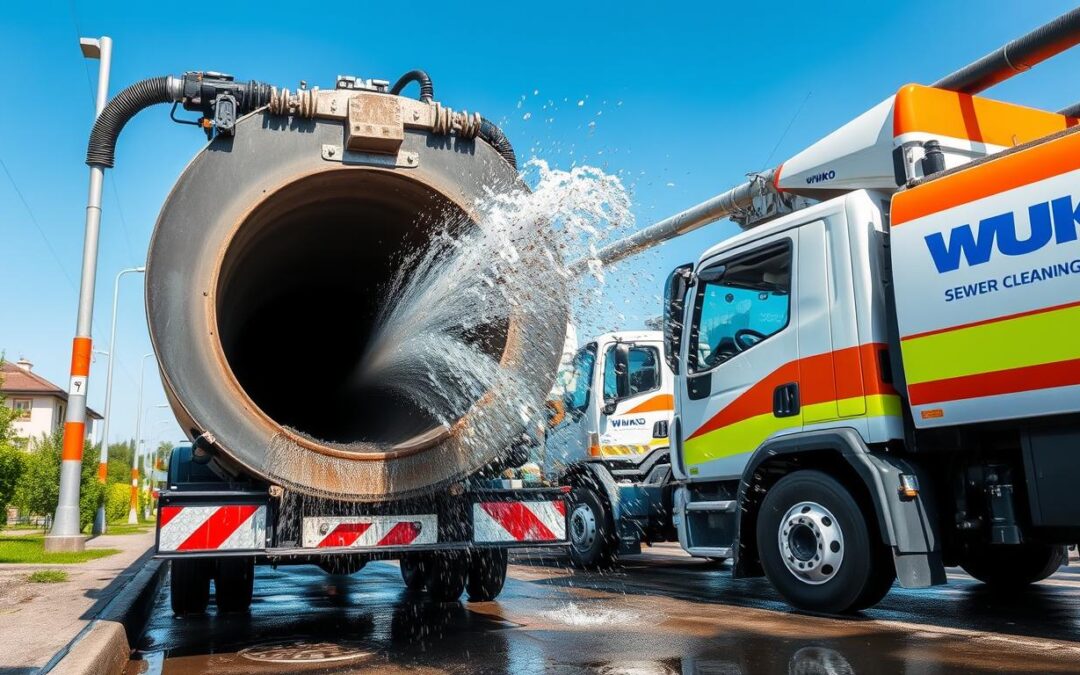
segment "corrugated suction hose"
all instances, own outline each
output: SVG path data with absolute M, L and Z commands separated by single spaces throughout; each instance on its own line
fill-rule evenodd
M 169 77 L 163 76 L 147 79 L 134 83 L 116 95 L 102 111 L 96 120 L 90 135 L 86 159 L 87 165 L 109 168 L 114 167 L 115 148 L 118 137 L 126 124 L 133 116 L 144 109 L 153 105 L 172 101 L 169 91 Z

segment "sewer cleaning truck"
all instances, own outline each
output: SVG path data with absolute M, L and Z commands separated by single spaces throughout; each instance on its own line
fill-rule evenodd
M 598 252 L 607 264 L 720 218 L 730 217 L 744 229 L 671 273 L 664 294 L 664 356 L 675 377 L 675 414 L 670 431 L 675 517 L 681 545 L 692 555 L 731 558 L 736 577 L 765 575 L 791 605 L 812 611 L 845 612 L 873 606 L 895 582 L 915 588 L 946 583 L 946 567 L 958 565 L 991 588 L 1018 588 L 1044 579 L 1066 561 L 1066 545 L 1080 541 L 1080 502 L 1076 498 L 1080 444 L 1080 130 L 1077 105 L 1055 113 L 986 98 L 980 92 L 1080 42 L 1080 10 L 1074 10 L 930 85 L 907 84 L 880 103 L 771 170 Z
M 607 567 L 621 555 L 639 553 L 641 544 L 676 540 L 670 507 L 674 487 L 668 453 L 669 426 L 674 412 L 675 376 L 663 358 L 661 331 L 619 331 L 596 336 L 577 349 L 561 374 L 555 397 L 548 400 L 547 428 L 543 438 L 541 474 L 557 485 L 572 488 L 568 519 L 571 561 L 582 568 Z
M 177 180 L 156 222 L 146 264 L 146 309 L 152 342 L 170 406 L 191 442 L 173 452 L 158 510 L 157 556 L 171 561 L 171 601 L 177 614 L 205 611 L 212 581 L 218 611 L 242 611 L 250 605 L 255 564 L 317 564 L 330 573 L 353 573 L 373 559 L 398 559 L 406 584 L 439 600 L 495 598 L 502 589 L 509 547 L 566 545 L 563 489 L 503 489 L 499 472 L 521 463 L 522 406 L 540 408 L 552 385 L 565 335 L 566 292 L 544 287 L 544 306 L 510 307 L 501 321 L 471 327 L 461 339 L 490 358 L 504 375 L 481 395 L 438 417 L 417 398 L 357 373 L 390 282 L 449 223 L 460 233 L 474 227 L 480 197 L 520 188 L 513 148 L 499 128 L 475 112 L 456 111 L 435 100 L 432 82 L 424 71 L 412 71 L 391 87 L 388 82 L 340 75 L 333 89 L 285 89 L 207 71 L 143 80 L 120 92 L 97 118 L 86 159 L 93 168 L 110 169 L 119 132 L 132 116 L 153 104 L 171 103 L 174 120 L 198 125 L 210 139 Z M 521 247 L 521 265 L 543 267 L 541 247 Z M 419 84 L 419 100 L 401 95 L 409 84 Z

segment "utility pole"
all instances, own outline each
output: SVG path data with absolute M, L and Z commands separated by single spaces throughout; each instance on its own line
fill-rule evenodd
M 50 534 L 45 538 L 44 547 L 46 551 L 80 551 L 85 549 L 85 539 L 80 533 L 80 485 L 83 451 L 86 435 L 86 412 L 88 379 L 92 348 L 91 334 L 101 214 L 101 204 L 104 170 L 102 166 L 91 166 L 86 216 L 81 278 L 75 337 L 73 341 L 68 396 L 64 428 L 58 505 Z M 107 104 L 112 45 L 111 38 L 104 36 L 100 38 L 80 38 L 80 46 L 84 57 L 98 60 L 98 78 L 95 108 L 95 121 Z M 114 357 L 110 353 L 110 364 Z
M 115 343 L 117 326 L 119 283 L 123 275 L 131 273 L 143 273 L 145 268 L 140 266 L 121 270 L 115 277 L 109 347 L 108 351 L 110 355 L 107 372 L 105 405 L 98 473 L 99 482 L 105 485 L 107 477 L 108 449 L 114 369 L 116 359 L 111 356 L 117 352 Z M 105 532 L 107 528 L 104 500 L 96 512 L 93 527 L 93 535 L 99 535 Z M 139 449 L 135 448 L 132 455 L 137 456 Z

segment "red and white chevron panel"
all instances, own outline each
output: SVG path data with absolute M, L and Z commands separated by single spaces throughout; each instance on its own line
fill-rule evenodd
M 473 504 L 474 541 L 486 543 L 503 542 L 541 542 L 566 540 L 566 527 L 565 504 L 560 500 L 547 501 L 485 502 Z
M 159 510 L 159 526 L 158 552 L 215 550 L 262 549 L 266 543 L 266 505 L 226 505 L 222 506 L 162 506 Z
M 402 546 L 437 543 L 437 519 L 435 515 L 404 515 L 399 516 L 345 517 L 308 517 L 303 520 L 303 546 L 307 548 L 348 547 L 352 548 Z

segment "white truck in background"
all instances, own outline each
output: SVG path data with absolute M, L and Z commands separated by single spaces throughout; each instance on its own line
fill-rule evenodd
M 549 415 L 539 461 L 542 473 L 558 484 L 572 487 L 568 525 L 572 562 L 581 567 L 609 566 L 619 555 L 639 553 L 641 544 L 672 540 L 676 537 L 671 518 L 672 488 L 668 446 L 669 429 L 674 410 L 674 375 L 662 356 L 662 333 L 658 331 L 622 331 L 598 335 L 572 354 L 548 403 Z M 576 335 L 568 330 L 568 345 L 576 346 Z

